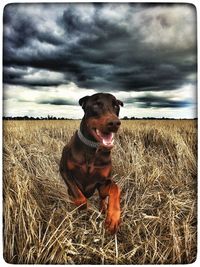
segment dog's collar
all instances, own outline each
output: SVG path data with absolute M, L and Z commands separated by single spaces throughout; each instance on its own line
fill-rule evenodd
M 100 144 L 99 142 L 95 142 L 88 139 L 84 136 L 83 135 L 81 131 L 80 132 L 80 128 L 77 132 L 79 139 L 86 145 L 93 148 L 98 148 Z

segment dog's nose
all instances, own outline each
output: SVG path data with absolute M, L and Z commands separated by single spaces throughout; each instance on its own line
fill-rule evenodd
M 107 127 L 110 129 L 114 128 L 117 129 L 120 127 L 121 123 L 119 119 L 113 119 L 109 121 L 108 120 Z

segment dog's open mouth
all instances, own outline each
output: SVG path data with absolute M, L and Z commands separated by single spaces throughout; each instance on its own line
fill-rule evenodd
M 114 133 L 112 132 L 108 133 L 104 133 L 97 129 L 94 130 L 96 139 L 105 146 L 108 147 L 112 147 L 114 143 Z

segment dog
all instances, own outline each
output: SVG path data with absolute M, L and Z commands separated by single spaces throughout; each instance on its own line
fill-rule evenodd
M 60 165 L 60 173 L 68 188 L 68 193 L 75 205 L 83 208 L 87 208 L 87 199 L 92 196 L 95 190 L 98 190 L 100 198 L 100 212 L 106 213 L 105 228 L 113 235 L 118 229 L 120 221 L 120 190 L 116 183 L 112 181 L 111 172 L 112 168 L 111 159 L 111 150 L 114 144 L 114 137 L 118 130 L 121 123 L 118 117 L 119 116 L 120 106 L 123 106 L 123 102 L 116 99 L 113 95 L 106 93 L 98 93 L 91 96 L 85 96 L 78 101 L 84 112 L 84 116 L 80 124 L 80 129 L 75 132 L 70 141 L 63 149 Z

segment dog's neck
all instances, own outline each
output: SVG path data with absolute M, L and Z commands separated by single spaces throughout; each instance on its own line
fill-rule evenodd
M 103 166 L 109 162 L 110 162 L 110 157 L 111 149 L 109 149 L 103 146 L 99 143 L 97 148 L 92 146 L 89 146 L 87 142 L 84 142 L 86 138 L 89 142 L 93 142 L 97 143 L 97 141 L 89 135 L 85 128 L 80 125 L 80 130 L 77 130 L 73 140 L 74 145 L 72 147 L 71 151 L 73 160 L 78 163 L 82 164 L 86 162 L 91 164 L 92 163 Z M 81 133 L 85 139 L 80 138 L 80 131 Z M 98 162 L 95 161 L 98 159 Z M 103 155 L 103 157 L 101 156 L 99 155 Z
M 102 147 L 100 142 L 97 142 L 95 138 L 90 134 L 87 128 L 87 125 L 84 118 L 83 118 L 80 125 L 80 129 L 77 131 L 77 135 L 82 144 L 83 144 L 88 148 L 94 152 L 95 152 L 100 149 L 102 150 L 109 151 L 112 149 L 110 148 L 106 148 Z
M 84 143 L 86 146 L 97 149 L 99 147 L 100 143 L 98 142 L 93 141 L 89 139 L 84 136 L 80 129 L 77 131 L 78 136 L 82 143 Z
M 80 126 L 80 131 L 84 137 L 90 141 L 97 143 L 97 142 L 96 140 L 88 130 L 87 124 L 87 120 L 85 119 L 85 115 L 82 119 Z

